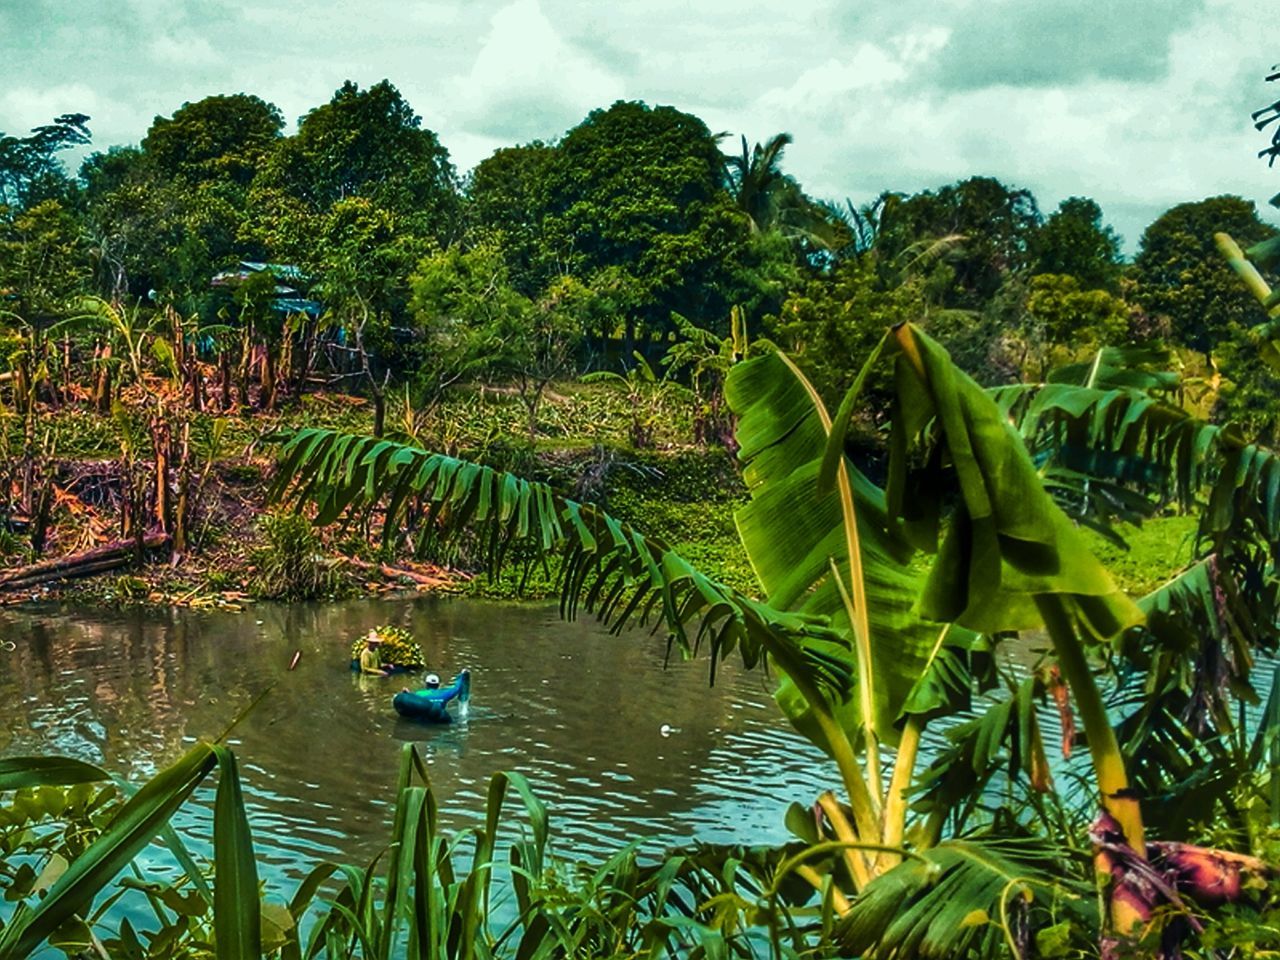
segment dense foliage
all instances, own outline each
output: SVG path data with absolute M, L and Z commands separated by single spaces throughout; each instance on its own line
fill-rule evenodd
M 1071 196 L 1046 217 L 1031 191 L 982 175 L 860 206 L 814 199 L 784 167 L 787 133 L 725 149 L 701 119 L 673 107 L 623 101 L 594 111 L 557 140 L 502 148 L 460 179 L 446 148 L 388 80 L 364 89 L 349 81 L 286 133 L 279 109 L 248 93 L 209 97 L 157 118 L 139 145 L 90 154 L 73 178 L 58 156 L 88 141 L 88 117 L 76 113 L 0 143 L 0 502 L 6 550 L 39 561 L 56 513 L 76 519 L 80 549 L 112 538 L 110 562 L 166 547 L 172 566 L 200 553 L 211 524 L 210 479 L 232 434 L 252 475 L 263 438 L 243 427 L 336 393 L 361 394 L 354 432 L 310 423 L 284 434 L 273 490 L 300 510 L 260 513 L 246 591 L 300 600 L 330 594 L 341 562 L 372 570 L 415 554 L 492 572 L 540 567 L 568 614 L 593 609 L 612 625 L 659 621 L 676 649 L 772 666 L 780 712 L 830 757 L 832 790 L 790 812 L 794 844 L 767 851 L 687 850 L 653 866 L 624 851 L 588 876 L 545 858 L 546 814 L 519 777 L 496 776 L 469 867 L 435 825 L 434 797 L 413 751 L 405 753 L 390 850 L 366 869 L 322 864 L 288 905 L 261 902 L 235 758 L 221 745 L 200 745 L 127 799 L 84 764 L 38 758 L 0 762 L 0 885 L 16 908 L 0 931 L 0 959 L 44 943 L 133 957 L 394 956 L 726 955 L 940 957 L 1115 955 L 1128 944 L 1158 957 L 1221 945 L 1274 950 L 1274 862 L 1280 818 L 1280 687 L 1254 668 L 1279 647 L 1280 460 L 1270 448 L 1280 419 L 1280 297 L 1271 290 L 1280 244 L 1250 202 L 1230 195 L 1178 204 L 1146 228 L 1130 265 L 1096 201 Z M 170 844 L 184 875 L 174 883 L 137 879 L 162 928 L 145 945 L 126 920 L 95 944 L 93 901 L 156 834 Z M 1181 513 L 1190 546 L 1128 597 L 1091 550 L 1087 527 L 1121 550 L 1134 524 Z M 489 914 L 495 833 L 507 789 L 521 794 L 534 837 L 510 848 L 516 921 Z M 216 767 L 212 879 L 161 826 Z M 648 516 L 637 505 L 641 486 L 680 487 L 690 454 L 707 476 Z M 72 442 L 110 456 L 67 466 L 49 418 L 81 426 Z M 741 551 L 711 574 L 698 548 L 734 535 Z
M 1274 234 L 1247 201 L 1227 196 L 1179 205 L 1146 229 L 1131 267 L 1096 201 L 1074 195 L 1045 217 L 1031 191 L 980 175 L 913 195 L 888 192 L 864 207 L 812 197 L 784 167 L 790 135 L 724 144 L 698 117 L 672 107 L 624 101 L 594 111 L 557 140 L 504 147 L 459 179 L 445 145 L 389 81 L 364 88 L 348 81 L 286 134 L 279 108 L 248 93 L 209 96 L 156 119 L 139 144 L 89 154 L 73 177 L 58 160 L 62 151 L 88 143 L 90 117 L 75 113 L 0 143 L 0 288 L 10 320 L 39 326 L 75 315 L 78 298 L 91 294 L 144 312 L 170 308 L 191 321 L 200 361 L 217 363 L 239 402 L 269 409 L 320 381 L 370 395 L 379 407 L 378 431 L 385 429 L 387 394 L 408 385 L 414 403 L 430 409 L 451 384 L 520 381 L 532 433 L 547 382 L 591 369 L 626 374 L 636 352 L 653 365 L 683 340 L 688 323 L 725 337 L 732 308 L 739 308 L 748 334 L 778 339 L 831 397 L 850 382 L 850 372 L 831 369 L 836 351 L 857 351 L 886 324 L 909 317 L 934 333 L 981 383 L 1036 380 L 1052 365 L 1100 345 L 1163 336 L 1171 346 L 1204 352 L 1233 383 L 1247 366 L 1233 344 L 1263 317 L 1212 249 L 1212 233 L 1223 229 L 1247 245 Z M 237 290 L 264 269 L 275 282 L 254 298 Z

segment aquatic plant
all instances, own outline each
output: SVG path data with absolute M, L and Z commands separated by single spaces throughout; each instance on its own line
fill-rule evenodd
M 405 956 L 439 958 L 668 955 L 721 956 L 744 951 L 744 935 L 737 909 L 702 907 L 724 888 L 694 861 L 681 855 L 642 865 L 629 847 L 593 867 L 569 866 L 551 856 L 548 812 L 521 775 L 498 773 L 490 780 L 482 825 L 451 834 L 443 830 L 424 761 L 412 744 L 402 750 L 391 831 L 385 849 L 366 865 L 318 863 L 285 901 L 261 896 L 235 756 L 223 746 L 200 743 L 124 800 L 103 770 L 65 757 L 31 757 L 0 760 L 0 836 L 5 852 L 0 888 L 16 908 L 0 930 L 0 960 L 23 960 L 47 940 L 69 957 L 126 957 L 135 960 L 252 960 L 263 957 L 386 960 Z M 220 772 L 214 801 L 212 870 L 199 866 L 167 821 L 215 768 Z M 180 867 L 178 876 L 151 877 L 136 867 L 120 876 L 145 845 L 159 834 Z M 113 919 L 109 908 L 128 897 L 144 900 L 153 920 L 145 926 L 120 915 Z M 515 795 L 525 827 L 519 831 L 508 811 Z M 511 839 L 505 865 L 497 857 L 499 836 Z
M 378 635 L 382 640 L 381 657 L 383 663 L 409 669 L 420 669 L 426 666 L 425 656 L 420 645 L 406 629 L 390 625 L 382 625 L 375 628 Z M 365 646 L 365 636 L 361 635 L 353 640 L 351 646 L 351 656 L 353 660 L 358 660 Z

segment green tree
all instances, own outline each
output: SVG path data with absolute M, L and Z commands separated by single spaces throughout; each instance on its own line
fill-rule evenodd
M 229 181 L 244 185 L 251 181 L 276 143 L 283 127 L 283 118 L 278 107 L 252 95 L 240 94 L 211 96 L 193 103 L 185 103 L 169 118 L 156 117 L 142 141 L 142 149 L 161 176 L 192 181 Z
M 374 399 L 375 431 L 380 436 L 385 425 L 386 391 L 395 370 L 405 372 L 405 353 L 394 329 L 409 316 L 410 275 L 416 263 L 431 250 L 432 242 L 405 229 L 399 216 L 363 197 L 351 197 L 334 204 L 324 219 L 315 243 L 316 291 L 325 305 L 329 317 L 344 328 L 348 345 L 342 348 L 349 360 L 338 364 L 340 375 L 362 378 Z
M 91 277 L 89 246 L 79 219 L 56 200 L 43 200 L 8 221 L 0 219 L 0 311 L 18 316 L 28 324 L 41 324 L 65 315 L 75 299 L 88 292 Z
M 560 270 L 557 258 L 546 246 L 544 222 L 549 211 L 552 172 L 559 156 L 556 147 L 538 141 L 530 144 L 499 149 L 475 167 L 467 183 L 468 221 L 480 234 L 497 240 L 505 258 L 512 285 L 526 296 L 535 297 Z
M 1105 346 L 1122 344 L 1128 335 L 1129 309 L 1122 300 L 1101 289 L 1086 289 L 1075 275 L 1039 274 L 1029 279 L 1025 303 L 1022 368 L 1025 378 L 1035 381 L 1043 381 L 1051 368 L 1077 359 L 1083 354 L 1091 354 Z
M 1168 316 L 1174 342 L 1208 353 L 1237 326 L 1251 327 L 1265 320 L 1265 312 L 1238 281 L 1215 247 L 1214 232 L 1227 232 L 1245 247 L 1275 235 L 1276 230 L 1260 220 L 1253 202 L 1227 195 L 1174 206 L 1159 217 L 1143 234 L 1132 271 L 1135 298 L 1147 312 Z
M 593 111 L 581 124 L 569 131 L 557 147 L 557 159 L 550 169 L 549 210 L 544 222 L 545 255 L 555 259 L 559 273 L 571 275 L 593 288 L 602 288 L 595 275 L 609 273 L 608 286 L 625 291 L 630 306 L 624 318 L 628 341 L 633 341 L 638 328 L 650 333 L 669 331 L 672 311 L 687 316 L 727 316 L 731 301 L 724 295 L 745 249 L 748 230 L 723 189 L 723 159 L 715 138 L 700 119 L 670 107 L 650 107 L 642 103 L 619 101 L 608 109 Z
M 364 90 L 351 80 L 344 83 L 327 103 L 313 109 L 300 119 L 297 134 L 282 141 L 269 163 L 267 179 L 302 201 L 311 212 L 322 214 L 341 201 L 359 197 L 396 215 L 404 226 L 417 235 L 446 241 L 454 235 L 458 220 L 457 180 L 448 153 L 431 130 L 422 127 L 422 121 L 391 82 L 384 80 Z
M 728 188 L 736 206 L 747 218 L 753 230 L 762 231 L 777 230 L 792 239 L 827 246 L 833 227 L 841 225 L 838 218 L 834 218 L 826 208 L 807 197 L 794 177 L 783 172 L 781 165 L 785 148 L 794 142 L 792 136 L 786 132 L 777 134 L 764 144 L 757 143 L 750 149 L 745 135 L 741 139 L 741 153 L 726 156 L 726 171 Z
M 470 375 L 501 377 L 513 383 L 526 410 L 530 439 L 536 438 L 539 408 L 549 383 L 571 372 L 585 324 L 583 315 L 592 309 L 592 293 L 575 280 L 565 277 L 553 282 L 541 298 L 532 301 L 511 286 L 502 253 L 494 243 L 486 242 L 464 251 L 456 246 L 428 257 L 420 263 L 412 279 L 414 312 L 420 326 L 433 338 L 450 344 L 464 344 L 466 372 Z
M 1033 262 L 1031 248 L 1042 219 L 1035 200 L 1029 190 L 1011 188 L 992 177 L 976 177 L 909 197 L 888 195 L 881 211 L 876 243 L 884 269 L 900 268 L 902 261 L 912 262 L 946 237 L 946 249 L 931 260 L 926 288 L 932 301 L 947 307 L 978 309 L 995 294 L 1008 275 L 1026 270 Z
M 0 204 L 21 209 L 45 199 L 67 199 L 71 183 L 58 156 L 60 152 L 71 147 L 89 143 L 88 115 L 75 113 L 60 115 L 49 124 L 33 128 L 27 137 L 18 137 L 0 132 Z
M 95 286 L 99 294 L 114 302 L 122 302 L 131 292 L 136 296 L 145 295 L 150 285 L 131 288 L 131 279 L 136 277 L 146 284 L 152 257 L 162 254 L 161 250 L 152 246 L 155 240 L 152 224 L 140 213 L 154 201 L 153 183 L 147 173 L 146 160 L 140 148 L 114 146 L 103 152 L 93 152 L 83 162 L 79 172 L 86 208 L 86 225 L 94 246 Z
M 1101 208 L 1094 200 L 1083 197 L 1066 198 L 1034 234 L 1031 244 L 1032 268 L 1035 273 L 1072 275 L 1085 289 L 1105 289 L 1115 293 L 1120 276 L 1122 260 L 1119 237 L 1111 227 L 1104 223 Z
M 858 372 L 847 358 L 867 355 L 881 338 L 886 327 L 919 319 L 925 308 L 919 285 L 911 283 L 886 289 L 880 284 L 874 257 L 866 256 L 841 262 L 830 275 L 812 280 L 786 298 L 777 315 L 766 318 L 766 328 L 774 339 L 794 356 L 822 396 L 832 404 L 849 388 Z M 878 381 L 873 392 L 877 393 L 888 384 Z

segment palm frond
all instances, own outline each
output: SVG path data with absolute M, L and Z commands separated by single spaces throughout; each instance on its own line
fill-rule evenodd
M 561 497 L 550 486 L 497 470 L 392 441 L 322 429 L 306 429 L 286 440 L 272 497 L 316 506 L 316 524 L 380 513 L 384 542 L 411 541 L 418 550 L 468 534 L 478 539 L 491 570 L 501 567 L 511 546 L 518 544 L 542 557 L 561 556 L 561 613 L 572 618 L 582 609 L 593 612 L 617 632 L 631 622 L 665 624 L 673 641 L 687 657 L 707 645 L 714 679 L 715 665 L 737 650 L 748 668 L 769 656 L 786 672 L 796 671 L 843 698 L 852 682 L 845 662 L 829 652 L 847 643 L 824 617 L 779 610 L 710 579 L 656 538 L 650 538 L 592 505 Z
M 1205 422 L 1157 394 L 1169 388 L 1169 377 L 1154 372 L 1106 366 L 1102 385 L 1086 386 L 1071 381 L 1001 388 L 991 391 L 992 396 L 1017 427 L 1040 464 L 1057 464 L 1091 477 L 1116 481 L 1162 501 L 1175 501 L 1190 509 L 1203 497 L 1208 506 L 1201 521 L 1201 535 L 1213 539 L 1251 537 L 1280 550 L 1280 456 L 1266 447 L 1248 442 L 1235 428 Z

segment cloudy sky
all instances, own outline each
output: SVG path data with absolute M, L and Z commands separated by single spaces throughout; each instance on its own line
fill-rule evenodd
M 1067 195 L 1092 195 L 1132 248 L 1146 223 L 1174 203 L 1229 192 L 1263 203 L 1280 189 L 1280 171 L 1254 158 L 1266 141 L 1249 123 L 1248 112 L 1280 97 L 1280 84 L 1262 81 L 1280 48 L 1263 34 L 1274 18 L 1273 0 L 621 0 L 276 0 L 0 0 L 0 131 L 19 132 L 68 110 L 91 114 L 96 148 L 138 141 L 154 117 L 209 94 L 246 91 L 276 103 L 291 121 L 323 101 L 348 77 L 364 85 L 389 77 L 442 140 L 463 172 L 502 144 L 557 137 L 593 108 L 623 98 L 673 105 L 701 116 L 712 129 L 761 141 L 784 129 L 796 138 L 785 165 L 816 196 L 865 200 L 885 189 L 915 191 L 981 172 L 1033 190 L 1046 212 Z

